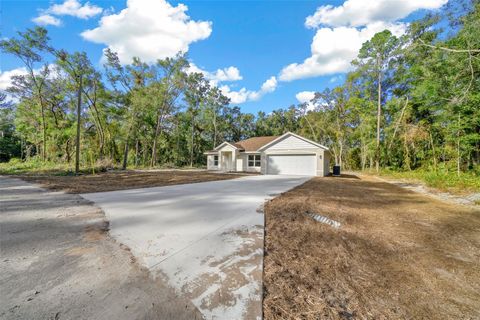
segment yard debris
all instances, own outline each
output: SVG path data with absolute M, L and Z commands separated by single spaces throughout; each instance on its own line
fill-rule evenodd
M 317 214 L 306 212 L 305 214 L 310 217 L 317 221 L 322 223 L 327 224 L 335 228 L 339 228 L 341 225 L 340 223 L 327 217 Z
M 340 320 L 353 319 L 480 319 L 480 240 L 478 231 L 480 226 L 480 210 L 436 200 L 368 176 L 362 176 L 361 179 L 322 177 L 314 178 L 302 185 L 285 193 L 269 202 L 265 207 L 265 220 L 264 295 L 264 320 L 301 319 L 305 320 L 324 319 Z M 325 226 L 305 214 L 319 213 L 342 223 L 341 229 Z

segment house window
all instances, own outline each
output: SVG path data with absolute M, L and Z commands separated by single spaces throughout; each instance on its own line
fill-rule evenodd
M 248 155 L 248 167 L 261 167 L 261 156 L 259 155 Z
M 214 155 L 214 166 L 218 166 L 218 155 Z

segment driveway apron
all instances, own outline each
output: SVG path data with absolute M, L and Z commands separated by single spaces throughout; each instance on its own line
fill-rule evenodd
M 113 237 L 130 248 L 135 256 L 156 276 L 162 277 L 175 289 L 178 294 L 191 300 L 206 319 L 260 319 L 262 312 L 262 283 L 264 216 L 259 209 L 265 201 L 307 181 L 311 177 L 289 176 L 250 176 L 237 179 L 182 185 L 86 194 L 81 196 L 97 203 L 105 212 L 110 223 L 110 232 Z

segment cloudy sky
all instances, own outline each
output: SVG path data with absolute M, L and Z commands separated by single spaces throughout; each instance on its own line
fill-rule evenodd
M 13 37 L 16 32 L 37 25 L 45 26 L 49 31 L 54 46 L 72 51 L 85 51 L 99 68 L 102 63 L 102 52 L 107 46 L 118 53 L 122 63 L 128 63 L 132 57 L 137 56 L 148 62 L 174 55 L 178 51 L 187 52 L 194 71 L 203 72 L 207 78 L 219 86 L 235 105 L 239 105 L 244 112 L 270 111 L 274 109 L 309 100 L 315 91 L 341 84 L 362 43 L 368 40 L 377 32 L 387 29 L 400 36 L 411 20 L 419 17 L 430 10 L 437 10 L 449 0 L 370 0 L 322 1 L 241 1 L 227 0 L 223 1 L 109 0 L 54 0 L 50 1 L 2 0 L 2 38 Z M 12 57 L 1 54 L 0 90 L 8 85 L 11 75 L 24 72 L 21 62 Z

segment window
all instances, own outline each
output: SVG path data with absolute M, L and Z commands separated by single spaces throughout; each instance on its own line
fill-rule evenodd
M 218 155 L 214 155 L 214 166 L 218 166 Z
M 248 167 L 261 167 L 261 156 L 259 155 L 248 155 Z

